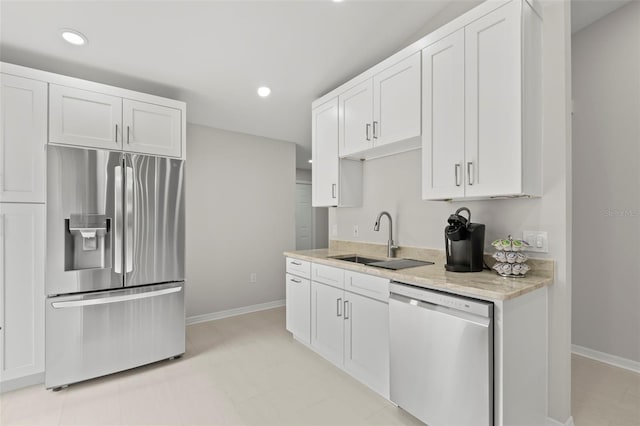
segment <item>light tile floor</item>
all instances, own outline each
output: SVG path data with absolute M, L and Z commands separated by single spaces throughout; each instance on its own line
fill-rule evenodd
M 231 318 L 189 326 L 187 330 L 187 353 L 179 360 L 167 361 L 71 386 L 59 392 L 47 391 L 40 385 L 0 395 L 0 425 L 329 425 L 421 425 L 418 421 L 368 389 L 294 340 L 284 328 L 284 308 L 279 308 Z M 580 357 L 574 357 L 573 380 L 574 394 L 573 407 L 576 426 L 640 426 L 640 376 Z

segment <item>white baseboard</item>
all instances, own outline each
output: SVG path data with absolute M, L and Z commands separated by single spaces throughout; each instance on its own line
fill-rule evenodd
M 577 345 L 572 345 L 572 352 L 576 354 L 621 368 L 629 370 L 640 374 L 640 362 L 624 358 L 614 355 L 598 351 Z
M 573 416 L 570 416 L 564 423 L 549 417 L 547 417 L 547 426 L 574 426 Z
M 243 307 L 200 315 L 188 317 L 186 320 L 187 325 L 195 324 L 224 318 L 231 317 L 254 312 L 280 307 L 285 305 L 285 299 Z
M 44 383 L 45 373 L 41 372 L 27 376 L 5 381 L 0 382 L 0 394 L 3 393 L 8 392 L 30 386 Z

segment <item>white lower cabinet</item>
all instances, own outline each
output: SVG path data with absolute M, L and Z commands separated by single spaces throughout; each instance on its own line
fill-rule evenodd
M 44 256 L 45 204 L 0 203 L 0 375 L 0 390 L 4 391 L 41 381 L 27 378 L 44 373 Z M 29 383 L 16 383 L 22 379 Z
M 310 322 L 311 314 L 310 310 L 311 306 L 310 300 L 311 292 L 311 285 L 309 280 L 290 274 L 286 274 L 286 329 L 292 333 L 299 340 L 310 345 Z
M 347 372 L 386 398 L 389 398 L 389 327 L 388 304 L 366 297 L 345 291 L 344 336 L 344 367 Z
M 380 301 L 325 284 L 313 281 L 311 285 L 311 347 L 320 354 L 384 397 L 389 398 L 389 347 L 388 324 L 388 304 Z

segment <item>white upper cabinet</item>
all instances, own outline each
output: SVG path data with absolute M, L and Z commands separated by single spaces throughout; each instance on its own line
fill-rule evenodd
M 338 154 L 338 98 L 334 98 L 312 110 L 312 203 L 313 207 L 343 206 L 357 206 L 361 205 L 362 166 L 360 161 L 339 159 Z
M 340 123 L 339 144 L 339 157 L 373 158 L 419 147 L 421 129 L 420 112 L 421 108 L 420 79 L 420 51 L 376 74 L 372 77 L 339 94 L 339 119 Z M 408 143 L 396 144 L 403 141 Z
M 424 199 L 459 198 L 464 196 L 464 140 L 465 136 L 464 119 L 464 30 L 461 29 L 423 50 L 423 96 L 425 101 L 423 107 L 423 123 L 424 127 L 422 157 L 422 194 Z
M 122 149 L 122 98 L 105 94 L 69 87 L 51 84 L 49 95 L 49 141 L 55 143 L 116 150 Z
M 522 129 L 521 121 L 522 107 L 522 72 L 521 67 L 520 4 L 515 1 L 473 22 L 465 28 L 465 88 L 466 92 L 465 113 L 465 147 L 466 197 L 518 194 L 521 192 L 521 165 L 522 153 L 521 149 Z
M 339 153 L 340 157 L 344 157 L 370 149 L 373 145 L 373 83 L 372 78 L 339 95 Z
M 183 103 L 142 94 L 138 94 L 141 99 L 133 99 L 127 96 L 135 97 L 137 93 L 88 82 L 77 82 L 74 78 L 72 82 L 84 88 L 55 84 L 49 84 L 49 142 L 53 143 L 103 149 L 118 150 L 169 157 L 185 158 L 184 128 L 185 122 Z M 168 105 L 161 105 L 164 101 Z
M 406 140 L 412 138 L 419 138 L 421 133 L 421 95 L 420 91 L 421 81 L 421 74 L 420 51 L 398 63 L 375 75 L 373 79 L 374 92 L 372 133 L 374 146 L 378 146 Z
M 45 148 L 47 140 L 47 83 L 6 74 L 0 74 L 0 96 L 1 100 L 0 117 L 0 202 L 37 202 L 41 203 L 45 201 Z
M 123 130 L 124 150 L 129 151 L 152 154 L 163 156 L 181 157 L 181 136 L 182 132 L 181 125 L 181 110 L 128 99 L 123 99 Z
M 12 380 L 44 372 L 44 359 L 45 355 L 44 344 L 45 327 L 44 318 L 44 261 L 45 251 L 44 246 L 45 208 L 44 204 L 16 203 L 0 203 L 0 292 L 1 296 L 0 305 L 0 387 Z
M 527 2 L 514 0 L 469 23 L 456 32 L 430 45 L 423 50 L 423 148 L 422 199 L 435 200 L 468 198 L 475 199 L 542 195 L 541 140 L 542 119 L 540 98 L 541 88 L 541 21 Z

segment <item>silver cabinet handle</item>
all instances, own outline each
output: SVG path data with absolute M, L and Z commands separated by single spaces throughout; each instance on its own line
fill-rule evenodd
M 461 168 L 461 164 L 460 163 L 456 163 L 455 166 L 455 185 L 459 187 L 461 184 L 459 178 L 459 173 Z
M 378 130 L 377 132 L 378 127 L 378 123 L 377 121 L 373 121 L 373 138 L 376 139 L 378 138 Z
M 123 219 L 122 204 L 122 166 L 116 166 L 114 172 L 115 174 L 114 179 L 115 183 L 114 194 L 114 206 L 115 210 L 114 215 L 114 230 L 115 234 L 114 243 L 114 272 L 118 274 L 122 272 L 122 248 L 121 244 L 122 238 L 122 223 Z
M 333 183 L 335 184 L 332 184 L 332 198 L 336 199 L 336 188 L 337 184 Z
M 473 162 L 467 162 L 467 171 L 468 181 L 468 185 L 473 185 L 473 174 L 472 172 Z
M 365 127 L 366 127 L 366 140 L 369 141 L 371 140 L 370 132 L 371 128 L 371 124 L 367 123 Z
M 342 315 L 342 309 L 341 311 L 342 305 L 342 298 L 338 298 L 336 302 L 337 302 L 336 306 L 337 310 L 337 317 L 343 316 Z
M 292 261 L 290 263 L 297 266 L 301 266 L 302 264 L 300 262 Z
M 131 143 L 130 142 L 130 126 L 127 126 L 127 144 Z
M 118 143 L 118 124 L 115 124 L 115 142 Z
M 125 185 L 125 215 L 124 219 L 125 235 L 125 260 L 126 272 L 133 272 L 133 229 L 134 225 L 133 222 L 134 214 L 133 210 L 134 194 L 133 195 L 134 187 L 133 167 L 126 166 Z
M 344 300 L 344 318 L 345 320 L 349 319 L 349 314 L 348 310 L 349 306 L 349 301 Z
M 297 280 L 297 279 L 292 278 L 289 280 L 295 283 L 299 283 L 303 282 L 301 280 Z

